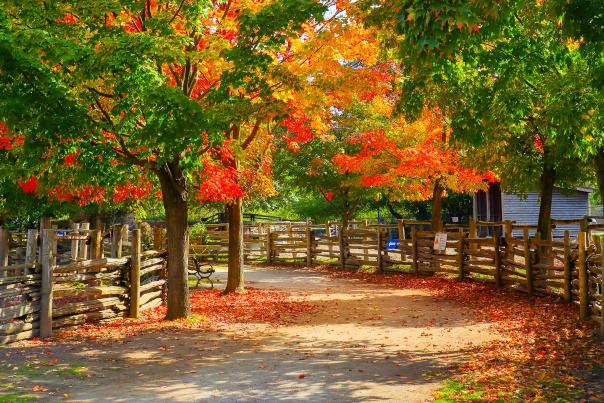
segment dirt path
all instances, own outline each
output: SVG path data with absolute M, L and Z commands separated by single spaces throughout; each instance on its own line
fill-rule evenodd
M 55 344 L 0 349 L 0 391 L 24 386 L 38 389 L 52 400 L 93 401 L 163 401 L 186 402 L 199 400 L 226 401 L 340 401 L 355 400 L 426 401 L 438 387 L 448 367 L 467 358 L 475 346 L 495 337 L 487 323 L 476 323 L 456 304 L 432 298 L 425 291 L 396 289 L 388 286 L 368 284 L 353 280 L 331 279 L 321 273 L 279 268 L 275 269 L 254 269 L 247 274 L 248 283 L 255 287 L 288 290 L 296 298 L 305 298 L 318 307 L 317 313 L 300 316 L 294 324 L 275 328 L 265 324 L 229 326 L 219 332 L 189 331 L 152 333 L 108 345 L 63 342 Z M 39 365 L 24 365 L 33 360 Z M 219 271 L 218 276 L 224 278 L 226 273 Z

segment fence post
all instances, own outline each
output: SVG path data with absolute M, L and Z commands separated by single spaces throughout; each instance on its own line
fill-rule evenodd
M 306 227 L 306 236 L 307 250 L 306 263 L 308 268 L 312 267 L 313 261 L 313 244 L 314 242 L 312 230 L 310 227 Z
M 579 292 L 580 314 L 580 320 L 587 320 L 589 317 L 589 300 L 588 277 L 586 259 L 586 233 L 581 231 L 577 234 L 578 240 L 578 258 L 577 267 L 579 276 Z
M 471 218 L 469 222 L 469 238 L 477 238 L 477 224 L 475 219 Z M 477 248 L 476 244 L 470 245 L 470 251 L 474 253 L 477 249 Z
M 80 241 L 79 248 L 79 259 L 82 260 L 87 260 L 88 258 L 88 254 L 89 250 L 87 241 Z M 90 227 L 90 223 L 86 222 L 82 223 L 81 222 L 80 229 L 81 229 L 83 234 L 88 236 L 89 237 L 90 237 L 90 233 L 89 231 Z
M 134 229 L 132 232 L 132 240 L 130 265 L 130 302 L 129 317 L 137 319 L 139 317 L 140 301 L 140 278 L 141 256 L 141 229 Z
M 153 248 L 158 251 L 162 250 L 163 243 L 162 236 L 162 229 L 157 224 L 153 229 Z
M 77 261 L 79 256 L 79 249 L 78 251 L 79 244 L 79 240 L 77 239 L 72 239 L 71 242 L 71 261 Z M 79 236 L 79 232 L 80 224 L 78 223 L 72 223 L 71 228 L 71 235 L 74 236 Z
M 580 232 L 584 232 L 586 234 L 586 238 L 588 236 L 589 230 L 589 221 L 586 215 L 585 217 L 580 220 Z M 589 241 L 588 237 L 586 240 L 587 242 Z
M 122 245 L 122 257 L 124 254 L 124 243 L 127 243 L 129 238 L 129 232 L 130 230 L 128 225 L 127 224 L 123 224 L 122 227 L 122 233 L 121 237 Z
M 272 263 L 272 245 L 272 234 L 271 230 L 270 225 L 268 225 L 266 231 L 266 259 L 268 263 Z
M 465 238 L 465 234 L 462 232 L 460 235 L 458 250 L 458 275 L 459 279 L 463 279 L 464 277 L 464 264 L 465 260 L 464 247 L 466 242 Z
M 383 254 L 382 256 L 383 246 L 384 246 L 382 229 L 378 226 L 377 228 L 376 226 L 377 236 L 377 259 L 378 271 L 382 272 L 383 270 Z
M 36 261 L 38 246 L 38 229 L 28 229 L 27 234 L 26 252 L 25 259 L 25 263 L 32 263 Z
M 122 224 L 113 224 L 112 239 L 111 258 L 121 258 L 122 256 L 123 240 L 122 236 L 123 236 Z
M 55 260 L 54 252 L 54 245 L 56 241 L 55 231 L 51 229 L 45 229 L 42 233 L 41 266 L 42 268 L 41 278 L 40 305 L 40 337 L 44 338 L 52 335 L 52 313 L 53 287 L 52 280 L 53 268 Z
M 101 229 L 97 229 L 92 232 L 91 239 L 91 259 L 101 259 L 103 252 L 102 248 L 103 244 L 103 235 Z
M 0 266 L 8 266 L 9 261 L 10 247 L 10 231 L 5 228 L 0 228 Z M 0 271 L 1 273 L 5 273 L 4 271 Z
M 494 250 L 495 278 L 496 286 L 499 288 L 503 287 L 502 276 L 501 249 L 501 240 L 499 235 L 495 231 L 493 235 L 494 237 Z
M 523 233 L 524 256 L 525 262 L 525 268 L 527 280 L 527 292 L 530 298 L 533 294 L 533 278 L 531 256 L 531 251 L 529 234 L 529 230 L 525 226 Z
M 404 227 L 404 220 L 398 218 L 397 223 L 399 235 L 399 246 L 401 262 L 405 262 L 407 261 L 407 257 L 403 249 L 403 243 L 402 241 L 406 240 L 406 237 Z
M 413 264 L 413 268 L 415 273 L 418 274 L 419 272 L 418 252 L 418 248 L 417 231 L 416 226 L 412 226 L 411 234 L 412 238 L 412 244 Z
M 338 235 L 340 258 L 340 267 L 343 269 L 347 268 L 346 267 L 346 259 L 347 255 L 346 250 L 344 235 L 344 231 L 343 226 L 340 226 L 340 230 Z
M 333 252 L 333 246 L 331 237 L 330 226 L 329 221 L 325 224 L 326 238 L 326 239 L 328 243 L 328 247 L 329 253 L 330 258 L 332 258 Z
M 506 243 L 505 256 L 506 259 L 512 259 L 514 246 L 512 241 L 513 239 L 512 222 L 511 220 L 507 220 L 504 222 L 504 226 L 505 234 L 504 233 Z
M 570 233 L 568 229 L 564 233 L 564 282 L 563 297 L 566 302 L 570 302 L 572 298 L 572 281 L 571 260 L 572 262 L 570 239 Z

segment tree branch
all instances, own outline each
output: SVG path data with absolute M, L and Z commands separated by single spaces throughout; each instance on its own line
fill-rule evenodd
M 260 126 L 260 120 L 257 120 L 250 134 L 244 141 L 241 146 L 242 150 L 246 150 L 248 146 L 249 146 L 256 136 L 259 130 Z

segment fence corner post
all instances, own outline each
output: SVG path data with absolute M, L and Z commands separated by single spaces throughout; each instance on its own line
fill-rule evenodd
M 88 258 L 89 250 L 88 245 L 86 240 L 81 240 L 79 246 L 79 259 L 82 260 L 87 260 Z M 84 222 L 80 224 L 80 227 L 81 233 L 89 238 L 90 236 L 90 223 L 88 222 Z
M 97 229 L 93 231 L 91 241 L 91 259 L 98 259 L 102 258 L 103 250 L 102 243 L 103 245 L 103 235 L 101 229 Z
M 531 248 L 530 237 L 528 228 L 525 227 L 523 231 L 523 241 L 524 251 L 525 267 L 527 282 L 527 292 L 530 298 L 533 294 L 533 278 L 531 256 Z
M 313 263 L 313 244 L 314 242 L 312 230 L 310 227 L 306 227 L 306 241 L 307 247 L 306 260 L 306 264 L 308 268 L 312 267 Z
M 469 225 L 469 238 L 476 238 L 478 237 L 477 224 L 476 220 L 474 218 L 470 218 Z M 471 246 L 471 252 L 476 252 L 477 248 L 476 244 L 472 245 Z
M 382 230 L 379 226 L 376 227 L 377 235 L 377 260 L 378 270 L 379 272 L 383 272 L 384 268 L 384 261 L 382 251 L 383 253 L 384 246 L 384 242 Z
M 466 238 L 465 233 L 462 232 L 460 235 L 458 250 L 458 277 L 460 280 L 464 278 L 464 270 L 465 256 Z
M 495 280 L 497 288 L 501 288 L 503 285 L 502 277 L 501 246 L 501 240 L 499 235 L 495 231 L 493 235 L 494 239 L 494 253 L 495 275 Z
M 129 317 L 132 318 L 138 319 L 140 307 L 140 278 L 141 256 L 141 229 L 134 229 L 132 232 L 132 247 L 130 263 L 130 302 Z
M 419 272 L 418 249 L 418 245 L 417 232 L 416 226 L 412 226 L 411 234 L 412 238 L 412 242 L 413 262 L 413 269 L 415 273 L 416 274 L 420 273 Z
M 73 238 L 71 241 L 71 261 L 77 261 L 79 256 L 79 249 L 80 243 L 78 239 L 77 238 L 80 234 L 80 224 L 75 222 L 71 224 L 71 234 Z
M 28 229 L 27 234 L 26 248 L 25 263 L 31 263 L 35 262 L 37 258 L 38 246 L 38 229 Z
M 577 266 L 579 281 L 579 292 L 580 314 L 580 320 L 587 320 L 589 317 L 589 300 L 588 277 L 586 259 L 586 233 L 582 231 L 577 234 L 578 240 L 578 257 Z
M 572 281 L 571 260 L 572 262 L 570 239 L 570 231 L 566 230 L 564 233 L 564 262 L 563 260 L 564 268 L 564 274 L 563 297 L 566 302 L 570 302 L 572 298 Z
M 55 259 L 53 251 L 56 241 L 55 232 L 50 229 L 44 229 L 42 233 L 41 268 L 40 311 L 40 338 L 52 336 L 53 283 L 52 285 L 53 268 Z
M 273 238 L 271 230 L 270 225 L 267 226 L 266 235 L 266 255 L 267 263 L 272 263 L 273 259 Z

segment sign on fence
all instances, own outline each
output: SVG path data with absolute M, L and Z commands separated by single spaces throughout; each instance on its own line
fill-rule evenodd
M 447 250 L 446 249 L 447 237 L 447 233 L 441 232 L 437 232 L 436 234 L 435 232 L 434 246 L 434 250 L 441 251 Z
M 395 238 L 392 238 L 387 240 L 386 249 L 390 250 L 394 250 L 398 248 L 399 248 L 399 240 Z

